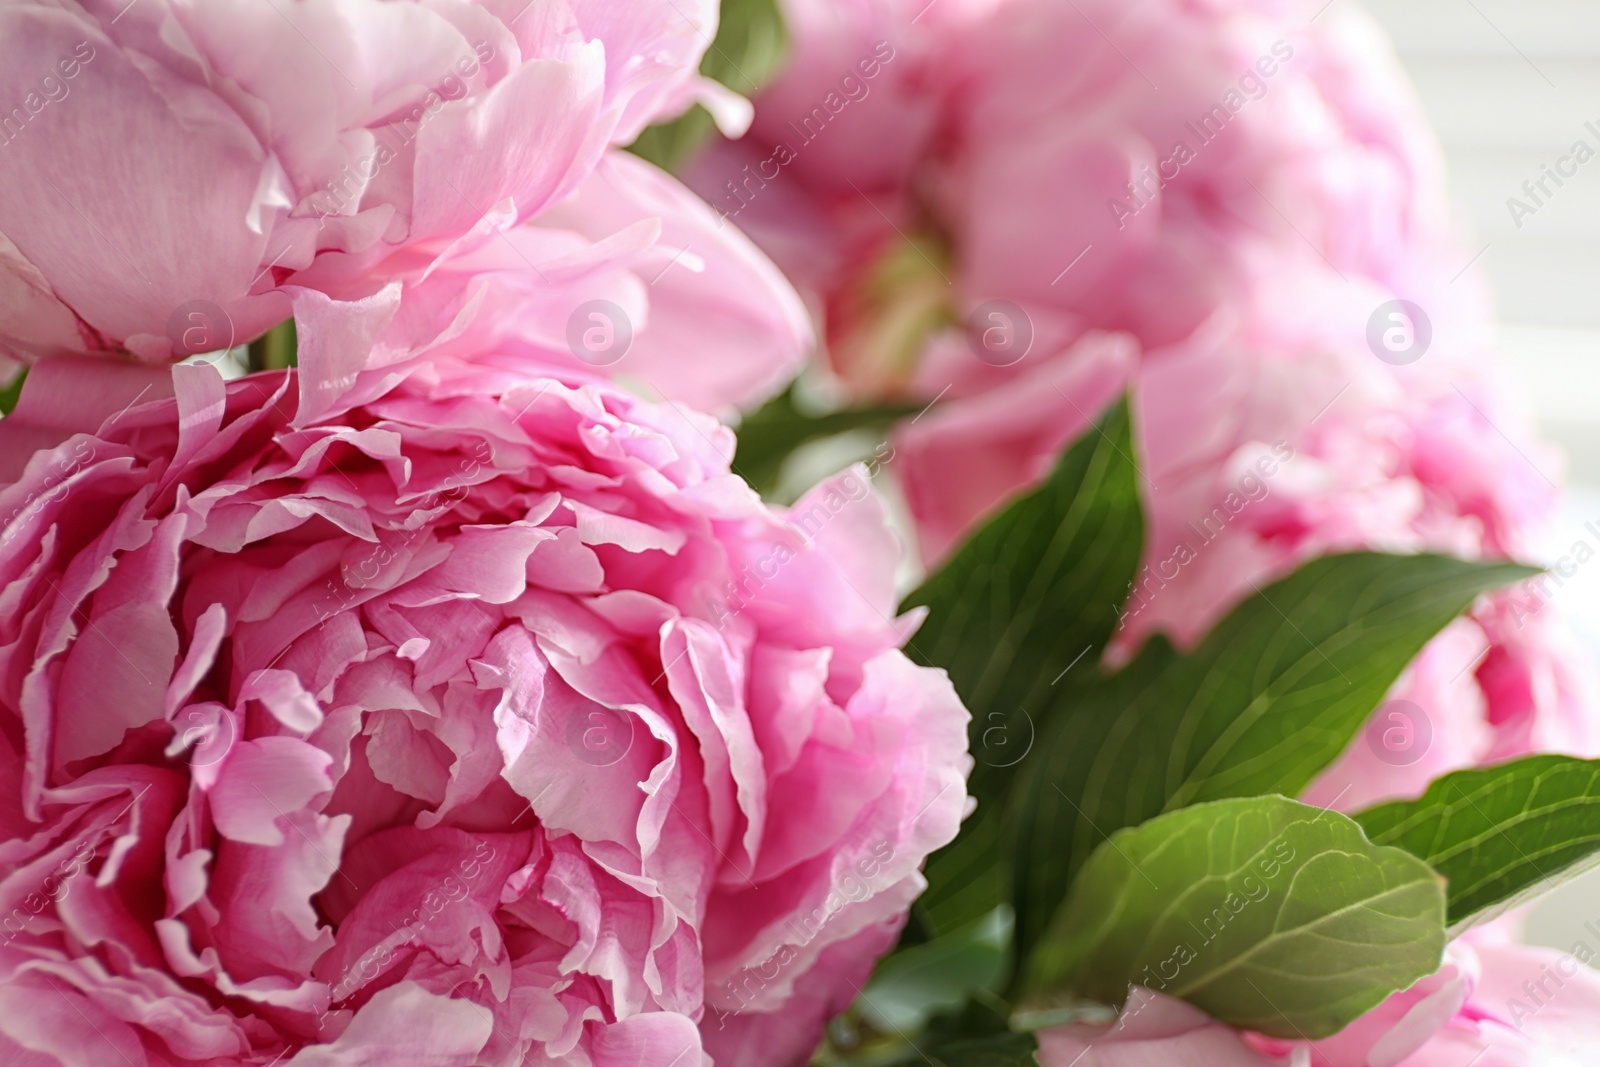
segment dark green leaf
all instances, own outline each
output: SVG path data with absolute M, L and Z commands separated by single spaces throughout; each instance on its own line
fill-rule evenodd
M 290 319 L 279 324 L 249 344 L 248 349 L 248 364 L 250 371 L 279 370 L 297 366 L 297 332 L 294 320 Z
M 1147 642 L 1136 658 L 1119 672 L 1073 694 L 1071 705 L 1039 742 L 1034 764 L 1023 773 L 1007 821 L 1008 840 L 1013 853 L 1011 896 L 1015 914 L 1016 960 L 1020 963 L 1043 932 L 1076 871 L 1104 836 L 1093 827 L 1082 823 L 1085 799 L 1080 789 L 1069 792 L 1056 779 L 1059 772 L 1084 774 L 1092 771 L 1093 759 L 1071 760 L 1071 738 L 1077 733 L 1090 751 L 1107 741 L 1124 710 L 1152 706 L 1146 698 L 1179 660 L 1178 652 L 1159 634 Z M 1103 810 L 1115 807 L 1109 799 L 1096 806 L 1097 824 L 1108 818 Z M 1121 780 L 1115 779 L 1099 787 L 1113 792 Z M 1107 833 L 1129 824 L 1115 823 L 1102 827 Z
M 930 887 L 918 903 L 919 918 L 934 932 L 950 931 L 987 913 L 1008 898 L 1003 831 L 1004 797 L 1061 695 L 1075 680 L 1092 678 L 1139 559 L 1143 534 L 1129 408 L 1124 398 L 1066 453 L 1048 479 L 979 530 L 939 572 L 908 598 L 903 608 L 928 607 L 928 618 L 907 649 L 917 662 L 944 668 L 972 714 L 970 745 L 976 761 L 968 788 L 979 803 L 956 842 L 931 858 L 928 868 Z
M 1547 754 L 1487 768 L 1457 772 L 1436 780 L 1420 799 L 1381 805 L 1354 816 L 1375 843 L 1397 846 L 1425 860 L 1448 879 L 1449 920 L 1456 932 L 1505 911 L 1594 863 L 1600 855 L 1600 763 Z
M 933 1013 L 964 1006 L 975 992 L 997 992 L 1009 972 L 1008 953 L 1012 932 L 1010 909 L 999 909 L 977 922 L 939 938 L 899 950 L 878 965 L 858 1007 L 860 1015 L 880 1030 L 915 1031 L 925 1025 Z
M 627 147 L 628 151 L 668 171 L 672 171 L 692 154 L 694 150 L 715 132 L 715 126 L 710 113 L 697 103 L 686 113 L 672 121 L 648 127 Z
M 1534 572 L 1512 564 L 1472 563 L 1436 556 L 1392 556 L 1362 553 L 1321 558 L 1242 602 L 1189 654 L 1174 659 L 1163 650 L 1141 658 L 1120 677 L 1090 692 L 1068 694 L 1045 730 L 1016 796 L 1020 817 L 1015 851 L 1018 954 L 1025 957 L 1091 851 L 1116 830 L 1200 801 L 1268 793 L 1297 794 L 1344 749 L 1404 667 L 1436 632 L 1487 590 Z
M 734 468 L 745 480 L 765 496 L 769 496 L 778 486 L 784 463 L 796 449 L 810 442 L 857 430 L 883 430 L 899 418 L 916 413 L 919 407 L 880 406 L 844 409 L 818 414 L 806 413 L 797 405 L 793 384 L 784 392 L 742 419 L 738 428 L 738 442 Z
M 1007 1022 L 1011 1006 L 993 996 L 981 995 L 963 1004 L 959 1010 L 946 1012 L 936 1017 L 926 1030 L 913 1036 L 900 1032 L 902 1047 L 885 1062 L 884 1058 L 840 1061 L 840 1067 L 847 1063 L 861 1067 L 873 1062 L 879 1067 L 1034 1067 L 1037 1044 L 1032 1034 L 1010 1032 Z M 828 1067 L 826 1061 L 818 1067 Z
M 930 1044 L 945 1044 L 1003 1035 L 1010 1032 L 1009 1020 L 1013 1013 L 1011 1005 L 996 994 L 986 991 L 979 991 L 957 1007 L 940 1011 L 928 1022 L 924 1035 Z M 1006 931 L 1009 940 L 1009 925 Z
M 938 1067 L 1036 1067 L 1037 1042 L 1031 1034 L 1003 1034 L 936 1045 L 922 1049 L 922 1055 L 906 1060 L 908 1064 L 931 1063 Z
M 29 370 L 24 366 L 16 374 L 0 391 L 0 414 L 9 415 L 14 411 L 20 397 L 22 389 Z
M 1093 853 L 1028 964 L 1030 984 L 1039 989 L 1063 990 L 1119 1005 L 1135 985 L 1188 1001 L 1229 1025 L 1283 1038 L 1317 1039 L 1332 1035 L 1392 993 L 1437 970 L 1446 939 L 1444 883 L 1427 865 L 1404 850 L 1371 844 L 1357 823 L 1337 813 L 1278 797 L 1249 797 L 1205 803 L 1159 816 L 1137 828 L 1118 830 Z

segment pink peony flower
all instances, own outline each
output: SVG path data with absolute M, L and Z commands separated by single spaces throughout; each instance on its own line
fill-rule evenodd
M 1597 955 L 1597 946 L 1580 943 L 1571 954 L 1509 943 L 1502 930 L 1494 927 L 1476 930 L 1451 945 L 1439 974 L 1396 996 L 1331 1039 L 1310 1045 L 1295 1043 L 1299 1055 L 1309 1054 L 1308 1067 L 1456 1067 L 1469 1063 L 1483 1067 L 1573 1067 L 1588 1060 L 1600 1033 L 1600 973 L 1587 964 Z M 1255 1042 L 1266 1051 L 1289 1051 L 1287 1044 L 1259 1039 Z
M 933 6 L 913 0 L 787 0 L 795 53 L 784 75 L 759 96 L 751 132 L 698 161 L 691 183 L 744 227 L 827 306 L 831 365 L 860 390 L 908 389 L 918 364 L 904 348 L 939 319 L 894 316 L 933 288 L 962 322 L 987 301 L 1005 299 L 1076 334 L 1093 328 L 1125 331 L 1150 348 L 1184 339 L 1253 277 L 1258 255 L 1290 252 L 1423 301 L 1467 309 L 1482 293 L 1473 280 L 1445 285 L 1467 259 L 1452 237 L 1442 189 L 1442 159 L 1385 40 L 1370 20 L 1350 10 L 1322 12 L 1311 0 L 1171 0 L 1135 6 L 1100 0 L 1066 6 L 1042 0 L 978 0 Z M 896 266 L 914 268 L 921 287 L 885 297 L 887 306 L 852 307 Z M 888 328 L 901 345 L 864 343 Z
M 12 191 L 0 208 L 0 355 L 20 360 L 61 353 L 124 348 L 152 361 L 241 344 L 290 316 L 287 286 L 376 291 L 388 279 L 379 264 L 400 249 L 436 259 L 494 243 L 504 230 L 563 201 L 585 181 L 610 145 L 629 143 L 646 125 L 702 100 L 733 130 L 748 120 L 748 105 L 695 73 L 717 21 L 713 0 L 487 0 L 482 4 L 316 0 L 292 3 L 91 0 L 83 5 L 7 0 L 0 7 L 0 180 Z M 698 254 L 727 257 L 707 240 Z
M 916 0 L 788 0 L 796 57 L 774 86 L 758 96 L 751 134 L 698 160 L 690 181 L 787 269 L 820 317 L 831 384 L 857 402 L 889 398 L 932 405 L 894 432 L 891 472 L 904 490 L 924 558 L 935 565 L 988 514 L 1050 469 L 1061 452 L 1124 387 L 1133 392 L 1148 521 L 1146 557 L 1130 595 L 1116 656 L 1157 630 L 1193 642 L 1242 597 L 1317 555 L 1361 548 L 1531 560 L 1556 505 L 1560 468 L 1494 365 L 1484 290 L 1449 227 L 1440 154 L 1381 33 L 1355 9 L 1294 0 L 1164 0 L 1151 4 L 991 0 L 929 6 Z M 1525 592 L 1494 596 L 1427 648 L 1367 732 L 1307 795 L 1345 809 L 1418 792 L 1438 773 L 1542 749 L 1596 754 L 1600 736 L 1582 713 L 1595 691 L 1592 671 L 1558 655 L 1571 644 L 1557 610 L 1533 612 Z M 1386 336 L 1398 298 L 1413 302 L 1410 339 Z
M 834 477 L 786 512 L 767 508 L 729 469 L 732 435 L 710 418 L 571 374 L 544 377 L 451 358 L 411 359 L 372 340 L 394 325 L 396 287 L 352 304 L 296 289 L 301 368 L 223 382 L 209 366 L 164 368 L 63 357 L 36 366 L 15 415 L 0 422 L 1 512 L 0 761 L 12 786 L 0 796 L 0 1061 L 49 1067 L 127 1060 L 133 1067 L 591 1064 L 614 1067 L 800 1063 L 897 933 L 928 853 L 952 839 L 965 806 L 966 715 L 943 673 L 913 666 L 898 649 L 915 620 L 893 618 L 895 542 L 861 472 Z
M 1474 980 L 1462 1010 L 1406 1060 L 1407 1067 L 1448 1067 L 1478 1055 L 1480 1067 L 1574 1067 L 1589 1058 L 1600 1036 L 1600 975 L 1586 962 L 1594 958 L 1595 949 L 1587 946 L 1582 959 L 1554 951 L 1510 944 L 1477 947 Z
M 1333 1038 L 1314 1043 L 1280 1041 L 1238 1033 L 1205 1017 L 1198 1009 L 1144 989 L 1134 990 L 1120 1017 L 1113 1024 L 1065 1026 L 1039 1034 L 1041 1067 L 1167 1067 L 1170 1063 L 1204 1067 L 1465 1067 L 1577 1067 L 1600 1037 L 1600 973 L 1585 964 L 1597 954 L 1594 946 L 1580 945 L 1572 955 L 1511 944 L 1493 930 L 1479 930 L 1450 945 L 1441 972 L 1392 997 Z

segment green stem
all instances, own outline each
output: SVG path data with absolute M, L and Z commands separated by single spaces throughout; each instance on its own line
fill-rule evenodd
M 249 369 L 252 373 L 261 371 L 282 369 L 297 366 L 297 337 L 294 320 L 290 319 L 278 325 L 248 345 L 249 359 Z

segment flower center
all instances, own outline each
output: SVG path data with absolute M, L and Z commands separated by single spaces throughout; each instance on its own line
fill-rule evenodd
M 958 323 L 954 305 L 954 290 L 948 275 L 951 253 L 946 243 L 932 234 L 921 230 L 908 236 L 897 232 L 883 243 L 858 277 L 840 289 L 829 301 L 827 335 L 832 366 L 857 396 L 884 399 L 906 396 L 926 342 L 934 333 Z

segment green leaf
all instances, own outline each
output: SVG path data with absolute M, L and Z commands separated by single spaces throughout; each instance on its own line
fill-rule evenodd
M 647 127 L 626 150 L 667 171 L 673 171 L 716 131 L 710 113 L 697 103 L 687 113 L 672 121 Z
M 947 935 L 897 951 L 879 964 L 857 1007 L 859 1015 L 880 1030 L 912 1032 L 922 1028 L 933 1013 L 962 1007 L 975 992 L 997 992 L 1009 972 L 1008 959 L 1012 925 L 1009 909 L 1001 908 L 975 923 Z
M 934 1015 L 925 1028 L 923 1036 L 927 1043 L 935 1045 L 948 1044 L 1007 1034 L 1011 1032 L 1010 1020 L 1013 1013 L 1012 1006 L 998 995 L 985 991 L 979 991 L 955 1008 L 942 1010 Z M 1009 925 L 1006 932 L 1009 936 Z
M 1031 1033 L 1014 1033 L 1007 1024 L 1011 1006 L 990 994 L 980 993 L 956 1009 L 940 1013 L 914 1038 L 901 1031 L 897 1033 L 905 1045 L 889 1062 L 894 1067 L 1017 1067 L 1035 1067 L 1037 1044 Z
M 1019 816 L 1014 847 L 1019 959 L 1026 956 L 1091 851 L 1112 832 L 1201 801 L 1269 793 L 1297 794 L 1347 746 L 1400 672 L 1426 642 L 1481 593 L 1534 572 L 1518 565 L 1467 562 L 1436 556 L 1394 556 L 1360 553 L 1320 558 L 1242 602 L 1190 653 L 1179 658 L 1161 647 L 1140 657 L 1126 672 L 1091 691 L 1064 695 L 1026 768 L 1016 799 Z
M 1374 842 L 1402 848 L 1429 863 L 1448 879 L 1448 917 L 1454 933 L 1491 918 L 1593 865 L 1600 857 L 1600 762 L 1546 754 L 1488 768 L 1458 772 L 1437 779 L 1420 799 L 1380 805 L 1354 816 Z
M 1092 678 L 1141 554 L 1143 533 L 1129 407 L 1125 397 L 1069 450 L 1043 485 L 1016 501 L 976 533 L 943 568 L 908 598 L 902 608 L 928 607 L 929 616 L 906 650 L 916 662 L 944 668 L 972 714 L 970 743 L 976 762 L 968 787 L 979 804 L 955 842 L 931 858 L 927 869 L 930 887 L 916 906 L 922 923 L 937 934 L 972 922 L 1009 898 L 1004 844 L 1004 799 L 1037 737 L 1075 680 Z
M 700 72 L 744 96 L 752 96 L 776 74 L 787 51 L 787 36 L 777 0 L 723 0 L 716 36 L 700 63 Z M 647 128 L 628 150 L 670 171 L 685 161 L 700 144 L 716 130 L 710 114 L 698 105 L 676 120 Z
M 818 414 L 807 413 L 797 404 L 794 384 L 755 411 L 744 416 L 739 423 L 734 468 L 750 485 L 769 498 L 778 485 L 785 461 L 796 449 L 810 442 L 857 430 L 883 430 L 899 418 L 916 413 L 920 407 L 892 406 L 857 407 Z
M 923 1026 L 908 1028 L 886 1023 L 885 1016 L 867 1006 L 873 987 L 844 1014 L 829 1024 L 825 1039 L 810 1061 L 812 1067 L 923 1067 L 946 1064 L 956 1067 L 1011 1067 L 1015 1064 L 1032 1064 L 1033 1040 L 1025 1034 L 1013 1033 L 1009 1025 L 1012 1007 L 996 995 L 981 991 L 956 1006 L 939 1011 Z M 994 1054 L 1009 1058 L 993 1059 Z
M 1229 1025 L 1283 1038 L 1319 1039 L 1333 1034 L 1391 994 L 1436 971 L 1446 942 L 1443 879 L 1405 850 L 1372 844 L 1354 820 L 1282 797 L 1249 797 L 1199 804 L 1117 832 L 1095 851 L 1029 962 L 1029 981 L 1036 988 L 1067 991 L 1120 1005 L 1134 984 L 1187 1001 Z
M 923 1049 L 917 1057 L 907 1060 L 908 1064 L 930 1063 L 938 1067 L 1037 1067 L 1037 1041 L 1032 1035 L 1009 1033 L 936 1045 Z
M 248 349 L 248 365 L 251 372 L 284 369 L 297 366 L 297 330 L 293 318 L 278 324 L 249 344 Z
M 1003 1032 L 947 1041 L 920 1034 L 913 1039 L 899 1034 L 892 1043 L 847 1051 L 825 1048 L 811 1060 L 812 1067 L 1037 1067 L 1035 1038 L 1030 1034 Z
M 1153 693 L 1180 657 L 1168 640 L 1159 634 L 1147 642 L 1137 657 L 1120 672 L 1072 695 L 1072 703 L 1040 741 L 1033 763 L 1024 770 L 1008 820 L 1013 882 L 1011 890 L 1016 926 L 1015 960 L 1020 964 L 1040 937 L 1078 869 L 1107 833 L 1139 821 L 1104 823 L 1115 806 L 1112 795 L 1095 804 L 1083 795 L 1082 783 L 1074 790 L 1062 775 L 1085 775 L 1094 761 L 1072 759 L 1072 737 L 1081 737 L 1089 752 L 1109 739 L 1120 715 L 1149 715 Z M 1094 808 L 1093 824 L 1083 822 L 1086 803 Z M 1099 785 L 1109 793 L 1116 789 L 1121 779 Z
M 28 373 L 28 367 L 22 367 L 13 378 L 0 389 L 0 415 L 10 415 L 15 409 Z

